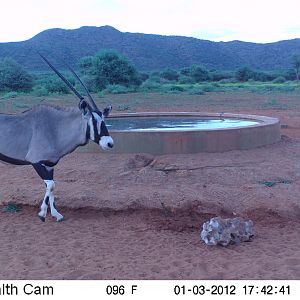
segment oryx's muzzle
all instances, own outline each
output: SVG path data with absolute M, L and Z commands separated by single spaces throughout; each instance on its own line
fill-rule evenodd
M 113 139 L 112 140 L 111 136 L 102 136 L 99 141 L 99 143 L 100 147 L 104 150 L 110 150 L 108 149 L 113 148 L 114 144 Z

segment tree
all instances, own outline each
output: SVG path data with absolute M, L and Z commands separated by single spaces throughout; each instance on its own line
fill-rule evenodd
M 198 82 L 207 81 L 211 79 L 209 72 L 205 67 L 197 65 L 193 65 L 190 69 L 190 76 L 195 80 L 193 81 Z
M 213 70 L 210 70 L 210 74 L 212 82 L 213 81 L 219 81 L 225 79 L 229 79 L 233 77 L 232 71 Z
M 180 70 L 180 74 L 187 76 L 190 76 L 190 68 L 186 68 L 188 67 L 184 68 Z
M 292 67 L 295 73 L 297 82 L 299 82 L 300 65 L 300 55 L 296 54 L 292 56 Z
M 91 89 L 96 91 L 104 89 L 108 85 L 119 84 L 127 87 L 132 86 L 138 86 L 141 82 L 139 78 L 138 73 L 134 67 L 128 59 L 120 54 L 112 50 L 106 50 L 98 53 L 94 56 L 85 57 L 80 60 L 80 67 L 81 71 L 85 76 L 87 80 L 88 84 Z
M 253 72 L 250 68 L 245 66 L 246 67 L 242 67 L 236 70 L 235 75 L 235 77 L 238 81 L 245 82 L 252 78 L 253 76 Z
M 0 90 L 5 91 L 26 91 L 31 90 L 33 85 L 33 81 L 31 75 L 24 70 L 17 62 L 10 58 L 5 58 L 1 60 L 0 61 Z
M 67 94 L 69 93 L 69 89 L 62 80 L 55 75 L 56 74 L 52 75 L 53 74 L 46 76 L 41 80 L 39 82 L 40 86 L 42 86 L 46 89 L 48 93 L 52 93 Z M 67 79 L 70 81 L 71 81 L 68 77 Z
M 271 76 L 268 76 L 268 74 L 264 72 L 260 71 L 254 71 L 256 72 L 252 72 L 252 76 L 251 76 L 253 80 L 258 81 L 266 82 L 267 81 L 271 81 Z
M 165 70 L 161 72 L 160 76 L 165 79 L 171 81 L 177 81 L 179 77 L 178 73 L 174 70 L 168 68 L 166 69 Z

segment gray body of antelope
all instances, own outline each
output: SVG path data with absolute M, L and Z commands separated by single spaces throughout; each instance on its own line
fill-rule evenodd
M 43 222 L 46 217 L 49 204 L 50 206 L 51 215 L 61 222 L 64 218 L 56 209 L 54 198 L 54 182 L 53 178 L 55 166 L 62 157 L 72 152 L 78 147 L 86 144 L 91 140 L 98 144 L 102 149 L 106 150 L 113 147 L 113 140 L 110 136 L 106 127 L 104 119 L 111 112 L 111 106 L 107 107 L 101 112 L 97 107 L 91 96 L 86 88 L 79 78 L 80 82 L 84 87 L 88 95 L 89 101 L 85 100 L 61 74 L 41 55 L 41 56 L 49 65 L 66 83 L 80 99 L 78 107 L 71 110 L 44 105 L 40 105 L 22 113 L 14 115 L 0 114 L 0 159 L 5 162 L 18 165 L 32 165 L 40 177 L 44 180 L 46 187 L 46 192 L 38 215 Z

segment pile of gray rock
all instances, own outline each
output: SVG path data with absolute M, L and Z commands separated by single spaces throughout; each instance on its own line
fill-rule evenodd
M 201 234 L 201 239 L 208 245 L 219 245 L 226 246 L 230 244 L 238 244 L 244 241 L 249 241 L 253 234 L 253 223 L 251 220 L 245 221 L 240 217 L 229 219 L 223 219 L 220 217 L 216 217 L 203 224 L 203 228 Z

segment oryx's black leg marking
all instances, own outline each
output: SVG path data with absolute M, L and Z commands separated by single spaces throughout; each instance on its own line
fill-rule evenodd
M 34 168 L 40 177 L 44 180 L 53 180 L 53 175 L 54 171 L 53 167 L 49 167 L 43 164 L 39 163 L 34 163 L 36 164 L 32 164 Z
M 62 221 L 64 218 L 57 210 L 55 206 L 54 197 L 54 186 L 55 186 L 53 178 L 54 171 L 53 166 L 48 166 L 44 164 L 40 163 L 33 164 L 34 168 L 38 174 L 44 181 L 46 185 L 46 191 L 41 207 L 41 209 L 38 215 L 40 219 L 44 222 L 46 217 L 48 206 L 49 202 L 50 204 L 51 215 L 57 219 L 57 221 Z
M 45 222 L 45 219 L 47 212 L 49 201 L 49 197 L 47 196 L 46 195 L 43 201 L 41 206 L 41 210 L 38 215 L 41 221 L 44 222 Z

